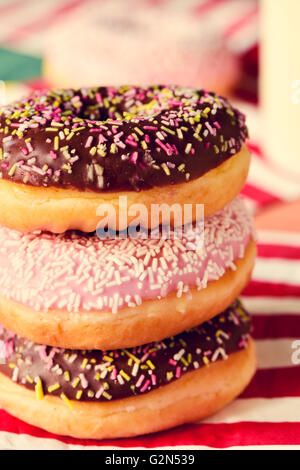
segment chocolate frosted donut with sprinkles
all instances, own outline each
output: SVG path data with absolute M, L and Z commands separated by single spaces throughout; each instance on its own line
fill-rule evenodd
M 0 331 L 0 340 L 3 341 L 5 354 L 0 367 L 0 403 L 12 414 L 52 432 L 90 438 L 119 437 L 154 431 L 204 417 L 219 409 L 238 395 L 250 380 L 255 370 L 254 346 L 250 336 L 251 324 L 249 316 L 239 301 L 235 300 L 231 306 L 213 319 L 197 327 L 161 341 L 127 349 L 100 351 L 85 351 L 54 348 L 37 344 L 18 336 L 2 327 Z
M 253 267 L 256 250 L 253 238 L 252 220 L 241 200 L 237 198 L 219 212 L 192 227 L 179 238 L 173 237 L 155 239 L 121 238 L 100 240 L 96 234 L 85 234 L 77 232 L 68 232 L 62 235 L 56 235 L 46 232 L 25 234 L 0 226 L 0 321 L 19 334 L 36 342 L 54 346 L 82 349 L 106 349 L 135 346 L 153 341 L 157 341 L 207 320 L 227 307 L 236 297 L 247 283 Z
M 22 231 L 46 230 L 58 233 L 73 229 L 89 232 L 96 230 L 98 224 L 97 207 L 103 203 L 111 203 L 118 213 L 119 208 L 118 195 L 126 195 L 128 199 L 128 225 L 133 220 L 129 207 L 138 202 L 150 209 L 152 203 L 157 203 L 158 187 L 161 198 L 168 204 L 204 204 L 206 216 L 221 209 L 239 193 L 247 176 L 249 164 L 249 155 L 245 143 L 248 134 L 244 115 L 232 106 L 226 99 L 211 92 L 189 88 L 158 86 L 141 87 L 133 86 L 122 86 L 36 92 L 27 98 L 0 109 L 0 194 L 4 202 L 0 217 L 0 224 Z

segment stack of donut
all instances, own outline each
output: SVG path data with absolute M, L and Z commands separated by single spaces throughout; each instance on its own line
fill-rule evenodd
M 256 363 L 250 317 L 237 297 L 250 278 L 256 252 L 251 219 L 238 195 L 246 179 L 249 165 L 249 154 L 245 144 L 247 133 L 244 116 L 225 99 L 208 91 L 172 86 L 123 86 L 38 92 L 0 110 L 0 194 L 2 201 L 0 215 L 0 404 L 14 416 L 54 433 L 83 438 L 105 438 L 130 436 L 157 431 L 208 416 L 227 404 L 243 390 L 254 374 Z M 152 207 L 162 204 L 183 208 L 187 202 L 192 207 L 179 227 L 173 212 L 169 212 L 170 231 L 164 233 L 165 219 L 150 217 Z M 199 204 L 204 204 L 204 219 L 196 217 Z M 136 219 L 137 204 L 144 209 L 138 223 Z M 110 215 L 116 214 L 112 227 Z M 98 207 L 106 208 L 105 217 Z

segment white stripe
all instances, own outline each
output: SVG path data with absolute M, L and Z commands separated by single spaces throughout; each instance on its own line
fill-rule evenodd
M 300 298 L 294 297 L 263 297 L 257 296 L 251 297 L 245 296 L 241 296 L 244 305 L 251 315 L 261 314 L 278 315 L 287 313 L 294 314 L 300 314 Z
M 254 270 L 252 275 L 252 279 L 258 281 L 274 283 L 281 283 L 295 285 L 299 285 L 300 281 L 300 260 L 290 260 L 279 258 L 264 258 L 258 257 L 256 260 Z
M 300 360 L 300 338 L 283 338 L 279 339 L 273 339 L 257 340 L 256 343 L 258 362 L 258 369 L 282 368 L 299 366 L 300 365 L 295 363 L 294 364 L 295 360 Z M 299 345 L 295 342 L 299 341 Z
M 273 398 L 271 399 L 257 398 L 237 399 L 225 408 L 202 422 L 209 423 L 224 423 L 247 422 L 300 422 L 300 397 L 290 397 L 286 398 Z
M 295 182 L 281 175 L 280 172 L 276 172 L 270 167 L 262 160 L 257 158 L 252 158 L 250 169 L 248 177 L 248 182 L 262 189 L 267 192 L 276 196 L 284 200 L 293 200 L 300 196 L 300 184 Z
M 258 243 L 261 244 L 282 245 L 300 247 L 300 233 L 295 233 L 284 231 L 261 230 L 258 230 L 256 234 L 257 235 Z

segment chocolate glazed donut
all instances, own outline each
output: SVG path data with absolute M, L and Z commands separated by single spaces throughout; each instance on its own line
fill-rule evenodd
M 0 365 L 0 405 L 11 414 L 29 423 L 56 434 L 68 435 L 81 438 L 98 439 L 139 435 L 165 429 L 209 416 L 226 405 L 242 392 L 251 379 L 256 369 L 255 347 L 250 335 L 250 318 L 238 302 L 211 321 L 173 338 L 131 349 L 112 351 L 73 351 L 47 347 L 32 343 L 3 330 L 0 337 L 6 344 L 6 364 Z
M 61 90 L 38 92 L 23 100 L 2 108 L 0 118 L 0 195 L 5 198 L 4 210 L 0 216 L 0 223 L 22 231 L 41 229 L 60 232 L 70 229 L 93 231 L 97 226 L 96 208 L 102 203 L 110 202 L 117 206 L 116 197 L 122 194 L 129 197 L 129 206 L 137 201 L 149 206 L 158 200 L 155 188 L 159 187 L 164 201 L 169 204 L 186 202 L 206 204 L 206 215 L 221 209 L 239 193 L 248 172 L 249 156 L 244 143 L 248 135 L 244 116 L 230 105 L 227 100 L 207 91 L 175 87 L 153 86 L 144 88 L 123 86 L 119 88 L 107 87 L 73 90 Z M 216 195 L 221 187 L 220 196 Z
M 54 348 L 33 343 L 14 334 L 2 327 L 0 338 L 5 343 L 7 356 L 4 364 L 0 364 L 0 371 L 25 387 L 38 392 L 37 383 L 42 383 L 43 393 L 59 396 L 63 394 L 71 400 L 96 401 L 108 401 L 146 393 L 177 379 L 185 373 L 227 358 L 229 354 L 247 347 L 251 324 L 250 317 L 237 299 L 229 308 L 219 315 L 198 327 L 162 341 L 127 349 L 108 351 L 88 351 Z

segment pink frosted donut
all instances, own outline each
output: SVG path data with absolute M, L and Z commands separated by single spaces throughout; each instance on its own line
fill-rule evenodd
M 48 43 L 45 58 L 45 76 L 51 86 L 62 87 L 70 87 L 93 86 L 97 84 L 105 84 L 118 85 L 122 82 L 145 85 L 156 83 L 178 84 L 182 86 L 207 88 L 226 95 L 230 92 L 240 76 L 240 66 L 237 58 L 223 43 L 218 32 L 193 15 L 186 8 L 184 12 L 168 8 L 147 8 L 139 2 L 131 0 L 131 7 L 124 1 L 98 3 L 93 7 L 76 12 L 68 22 L 55 27 Z M 84 63 L 84 67 L 79 66 Z
M 78 348 L 98 348 L 132 346 L 158 340 L 200 323 L 207 314 L 211 317 L 228 306 L 246 282 L 252 268 L 255 251 L 252 245 L 252 222 L 241 199 L 236 199 L 218 213 L 204 219 L 204 231 L 202 222 L 182 233 L 182 238 L 176 238 L 173 231 L 169 239 L 99 239 L 96 234 L 85 234 L 74 232 L 58 235 L 43 232 L 27 234 L 0 227 L 0 321 L 21 335 L 42 343 L 56 346 Z M 210 291 L 218 292 L 218 287 L 223 288 L 217 301 L 214 296 L 209 296 Z M 91 329 L 91 334 L 81 335 L 83 327 Z M 147 320 L 152 326 L 156 317 L 158 322 L 149 330 Z

